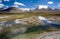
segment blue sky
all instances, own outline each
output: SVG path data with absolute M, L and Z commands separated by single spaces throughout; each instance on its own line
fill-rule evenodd
M 35 8 L 40 5 L 44 5 L 48 6 L 52 8 L 60 8 L 60 0 L 0 0 L 0 7 L 4 7 L 2 6 L 7 7 L 9 7 L 14 6 L 22 8 Z

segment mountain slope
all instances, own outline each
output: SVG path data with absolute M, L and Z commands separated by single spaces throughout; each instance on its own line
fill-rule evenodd
M 54 11 L 55 13 L 55 11 L 59 12 L 60 10 L 55 8 L 56 9 L 49 8 L 51 7 L 45 8 L 41 8 L 41 10 L 38 6 L 34 11 L 45 12 L 49 12 Z
M 22 10 L 16 7 L 10 7 L 4 10 L 0 10 L 0 12 L 11 13 L 15 13 L 24 12 Z

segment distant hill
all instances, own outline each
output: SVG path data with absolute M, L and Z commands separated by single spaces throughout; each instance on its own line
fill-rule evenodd
M 53 12 L 60 12 L 60 9 L 53 9 L 49 7 L 47 8 L 41 8 L 41 9 L 38 7 L 35 9 L 34 10 L 26 8 L 20 9 L 22 8 L 14 7 L 10 7 L 6 9 L 0 8 L 0 13 L 19 13 L 30 12 L 50 12 L 48 13 Z
M 0 12 L 7 13 L 19 13 L 24 11 L 19 8 L 15 7 L 9 7 L 9 8 L 2 10 L 0 10 Z
M 34 11 L 43 12 L 48 12 L 52 11 L 57 12 L 59 11 L 60 13 L 60 9 L 55 9 L 57 8 L 53 9 L 49 7 L 47 8 L 41 8 L 40 10 L 38 6 Z

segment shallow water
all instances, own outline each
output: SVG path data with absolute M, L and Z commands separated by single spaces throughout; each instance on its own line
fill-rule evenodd
M 12 30 L 12 32 L 14 33 L 13 36 L 12 34 L 13 38 L 15 33 L 16 35 L 17 36 L 16 32 L 17 33 L 19 34 L 22 33 L 26 33 L 24 32 L 28 33 L 38 31 L 44 31 L 48 29 L 49 27 L 53 27 L 60 28 L 60 23 L 58 22 L 53 22 L 49 20 L 44 17 L 40 16 L 38 16 L 39 20 L 43 22 L 44 23 L 46 24 L 42 25 L 44 24 L 35 26 L 27 27 L 23 27 L 19 29 Z M 23 25 L 28 24 L 21 21 L 19 20 L 21 19 L 16 19 L 14 20 L 6 21 L 0 22 L 0 30 L 1 30 L 5 27 L 10 27 Z M 24 36 L 23 35 L 23 37 L 24 37 Z

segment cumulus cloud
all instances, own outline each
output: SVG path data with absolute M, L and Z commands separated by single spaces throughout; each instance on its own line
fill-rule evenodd
M 3 0 L 0 0 L 0 4 L 2 1 Z
M 47 3 L 49 4 L 53 4 L 53 2 L 51 1 L 49 2 Z
M 18 5 L 14 5 L 11 7 L 20 7 Z
M 5 5 L 5 8 L 9 8 L 9 6 Z
M 60 7 L 60 5 L 57 6 Z
M 27 10 L 25 11 L 30 11 L 30 8 L 19 8 L 22 9 L 23 11 Z
M 59 2 L 58 7 L 60 7 L 60 3 Z
M 7 9 L 9 6 L 6 5 Z
M 0 4 L 0 8 L 3 8 L 4 6 L 4 4 Z
M 14 7 L 25 6 L 25 4 L 18 2 L 14 2 L 14 5 L 11 7 Z
M 47 5 L 38 5 L 40 6 L 37 8 L 41 9 L 43 8 L 46 9 L 49 7 Z
M 25 4 L 17 2 L 14 2 L 14 5 L 18 5 L 25 6 Z
M 6 1 L 11 1 L 9 0 L 3 0 Z

